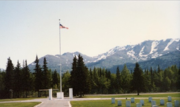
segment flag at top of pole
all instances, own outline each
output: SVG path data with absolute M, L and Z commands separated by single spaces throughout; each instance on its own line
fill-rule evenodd
M 62 24 L 59 25 L 60 27 L 61 28 L 69 29 L 69 28 L 62 25 Z

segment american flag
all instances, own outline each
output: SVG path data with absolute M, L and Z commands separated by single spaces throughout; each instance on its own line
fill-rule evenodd
M 59 25 L 60 27 L 61 28 L 69 29 L 69 28 L 62 25 L 62 24 Z

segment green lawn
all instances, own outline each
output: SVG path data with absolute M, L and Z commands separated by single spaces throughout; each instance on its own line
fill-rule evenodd
M 16 103 L 0 103 L 0 107 L 33 107 L 38 104 L 40 104 L 40 102 L 25 102 L 21 103 L 23 102 L 20 102 Z
M 87 95 L 82 98 L 113 98 L 111 97 L 118 98 L 124 98 L 128 97 L 126 98 L 137 97 L 151 97 L 149 96 L 154 97 L 165 97 L 169 96 L 174 97 L 180 97 L 180 93 L 172 93 L 158 94 L 160 93 L 156 94 L 152 93 L 154 94 L 141 94 L 141 92 L 139 96 L 138 96 L 134 94 L 135 95 L 119 95 L 121 94 L 113 95 Z
M 117 104 L 118 100 L 114 101 L 116 102 L 115 104 L 111 104 L 111 100 L 93 100 L 89 101 L 71 101 L 71 103 L 72 107 L 118 107 Z M 155 99 L 156 103 L 156 105 L 157 105 L 161 107 L 166 107 L 167 99 L 163 99 L 165 100 L 165 104 L 164 106 L 160 106 L 160 100 L 159 99 Z M 145 105 L 142 107 L 151 107 L 151 103 L 147 101 L 149 100 L 147 99 L 144 100 Z M 131 107 L 136 107 L 136 103 L 139 103 L 140 101 L 140 99 L 135 99 L 135 103 L 131 103 Z M 126 102 L 125 98 L 124 100 L 120 100 L 122 101 L 122 106 L 120 107 L 125 107 Z M 173 107 L 174 107 L 174 100 L 178 100 L 176 98 L 174 99 L 172 99 Z
M 12 99 L 0 99 L 0 102 L 5 101 L 14 101 L 27 100 L 31 100 L 36 98 L 14 98 Z

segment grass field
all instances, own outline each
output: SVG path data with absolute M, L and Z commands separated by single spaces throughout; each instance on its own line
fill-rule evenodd
M 128 97 L 126 98 L 137 97 L 151 97 L 149 96 L 154 97 L 165 97 L 169 96 L 174 97 L 180 97 L 180 93 L 154 93 L 150 94 L 141 94 L 138 96 L 135 94 L 131 94 L 127 95 L 129 94 L 123 95 L 125 94 L 120 95 L 122 94 L 112 95 L 87 95 L 82 98 L 113 98 L 111 97 L 118 98 L 124 98 Z
M 119 107 L 117 106 L 118 100 L 115 100 L 115 104 L 111 104 L 111 100 L 93 100 L 89 101 L 71 101 L 71 103 L 72 107 Z M 160 100 L 158 99 L 153 99 L 156 101 L 156 105 L 158 105 L 160 107 L 166 107 L 167 99 L 163 99 L 165 100 L 165 105 L 161 106 L 163 105 L 160 105 Z M 147 101 L 149 100 L 147 99 L 144 100 L 145 105 L 142 107 L 151 107 L 151 103 Z M 135 103 L 131 103 L 131 107 L 136 107 L 136 103 L 139 103 L 140 101 L 140 99 L 135 99 Z M 122 101 L 122 106 L 120 107 L 125 107 L 126 102 L 125 98 L 124 100 L 120 100 Z M 178 100 L 176 99 L 172 99 L 173 103 L 172 101 L 173 107 L 174 107 L 174 100 Z M 126 100 L 129 101 L 131 100 Z
M 33 107 L 38 104 L 40 104 L 40 102 L 19 102 L 17 103 L 0 103 L 0 107 Z
M 12 99 L 0 99 L 0 102 L 5 101 L 14 101 L 27 100 L 31 100 L 36 98 L 14 98 Z M 1 106 L 0 105 L 0 107 L 1 107 Z
M 125 94 L 109 95 L 87 95 L 83 97 L 86 98 L 113 98 L 111 97 L 118 98 L 123 98 L 125 99 L 121 99 L 122 102 L 122 106 L 120 107 L 125 107 L 126 101 L 126 97 L 129 102 L 130 100 L 130 98 L 134 97 L 135 99 L 135 103 L 131 103 L 131 107 L 136 107 L 136 103 L 139 103 L 140 102 L 140 98 L 143 98 L 144 100 L 145 105 L 142 107 L 151 107 L 151 103 L 149 102 L 148 101 L 148 97 L 152 96 L 150 97 L 154 98 L 153 97 L 157 99 L 152 99 L 156 101 L 156 105 L 160 106 L 161 107 L 166 107 L 167 99 L 168 96 L 171 96 L 172 98 L 172 103 L 174 107 L 174 100 L 179 100 L 180 102 L 180 93 L 151 93 L 153 94 L 149 93 L 148 94 L 144 93 L 146 94 L 141 94 L 138 96 L 135 94 Z M 116 99 L 116 103 L 115 104 L 111 104 L 111 100 L 99 100 L 83 101 L 71 101 L 71 103 L 72 107 L 118 107 L 117 104 L 117 103 L 119 99 Z M 160 99 L 164 99 L 165 100 L 165 104 L 164 106 L 160 105 Z M 136 99 L 137 98 L 139 99 Z

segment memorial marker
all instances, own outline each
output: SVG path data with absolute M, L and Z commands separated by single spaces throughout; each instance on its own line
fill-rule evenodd
M 119 99 L 118 104 L 118 106 L 122 106 L 122 103 Z
M 177 100 L 174 101 L 174 106 L 176 107 L 180 107 L 179 101 Z
M 126 101 L 126 107 L 131 107 L 131 105 L 130 101 Z
M 131 98 L 131 103 L 134 103 L 134 98 Z
M 167 107 L 173 107 L 171 102 L 168 102 L 167 105 Z
M 144 106 L 144 100 L 140 100 L 141 107 L 142 106 Z
M 171 96 L 168 96 L 168 102 L 171 102 L 172 100 Z
M 156 103 L 153 99 L 151 102 L 151 106 L 156 105 Z
M 115 98 L 112 98 L 111 101 L 112 104 L 115 104 Z
M 152 100 L 152 97 L 149 97 L 149 102 L 153 101 Z
M 164 105 L 164 99 L 160 99 L 160 105 Z

